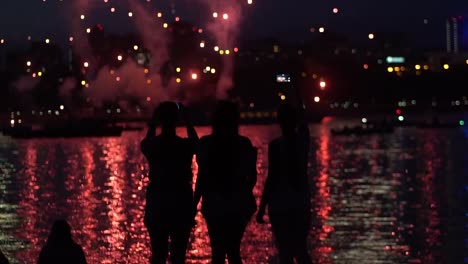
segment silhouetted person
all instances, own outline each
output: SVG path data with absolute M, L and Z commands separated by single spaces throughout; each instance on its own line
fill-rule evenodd
M 46 244 L 42 249 L 39 256 L 38 264 L 61 264 L 65 263 L 74 264 L 86 264 L 86 260 L 85 255 L 82 248 L 78 244 L 74 242 L 72 238 L 71 229 L 68 223 L 64 220 L 57 220 L 53 225 Z
M 1 250 L 0 251 L 0 264 L 9 264 L 9 261 L 8 260 Z
M 212 264 L 225 264 L 226 255 L 230 264 L 242 263 L 240 248 L 241 241 L 246 227 L 256 209 L 256 205 L 252 190 L 256 183 L 256 160 L 257 150 L 252 145 L 251 141 L 247 138 L 239 135 L 238 131 L 239 123 L 239 112 L 237 106 L 233 103 L 225 101 L 220 101 L 217 106 L 213 116 L 212 125 L 212 134 L 201 138 L 197 155 L 198 175 L 195 192 L 195 213 L 200 199 L 202 199 L 202 212 L 207 224 L 212 251 Z
M 268 159 L 269 164 L 268 175 L 265 185 L 264 190 L 256 219 L 260 223 L 264 223 L 263 217 L 267 206 L 272 229 L 279 254 L 281 264 L 295 263 L 294 260 L 298 263 L 311 263 L 307 247 L 307 239 L 310 223 L 310 211 L 311 207 L 310 202 L 311 195 L 308 182 L 307 172 L 307 168 L 310 140 L 309 129 L 304 119 L 299 123 L 297 110 L 288 104 L 284 104 L 279 107 L 278 114 L 278 118 L 282 131 L 282 136 L 274 140 L 269 144 Z
M 152 253 L 151 264 L 165 263 L 168 256 L 169 238 L 171 242 L 170 249 L 170 256 L 172 264 L 180 264 L 185 263 L 186 253 L 193 220 L 192 206 L 193 202 L 192 178 L 192 161 L 198 139 L 197 133 L 191 124 L 186 119 L 188 138 L 182 138 L 176 135 L 176 125 L 179 119 L 181 105 L 171 102 L 162 102 L 155 111 L 149 126 L 146 137 L 141 143 L 141 149 L 149 164 L 149 178 L 150 182 L 147 188 L 145 215 L 145 223 L 150 236 Z M 162 132 L 155 137 L 156 128 L 159 123 Z

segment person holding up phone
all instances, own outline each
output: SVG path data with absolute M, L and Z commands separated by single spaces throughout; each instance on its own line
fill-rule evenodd
M 192 160 L 198 141 L 198 136 L 187 115 L 187 111 L 183 105 L 173 102 L 163 102 L 156 109 L 150 121 L 147 134 L 141 143 L 141 149 L 149 164 L 149 178 L 150 182 L 147 188 L 145 214 L 144 220 L 150 236 L 152 255 L 151 264 L 165 264 L 168 256 L 169 246 L 169 240 L 171 241 L 170 252 L 171 264 L 185 264 L 187 246 L 193 222 Z M 188 138 L 181 138 L 176 133 L 176 126 L 180 116 L 184 117 L 187 128 Z M 155 135 L 157 126 L 161 127 L 160 135 Z

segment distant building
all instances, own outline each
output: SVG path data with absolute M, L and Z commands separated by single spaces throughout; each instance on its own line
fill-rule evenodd
M 468 17 L 459 16 L 457 17 L 452 17 L 446 20 L 446 48 L 448 53 L 452 53 L 456 54 L 460 52 L 468 52 Z

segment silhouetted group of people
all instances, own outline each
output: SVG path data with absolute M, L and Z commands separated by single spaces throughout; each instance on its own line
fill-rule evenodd
M 269 166 L 267 178 L 258 211 L 253 191 L 257 181 L 257 150 L 248 138 L 239 134 L 239 110 L 236 104 L 226 101 L 219 101 L 212 117 L 212 133 L 200 139 L 190 121 L 183 105 L 173 102 L 163 102 L 155 110 L 145 138 L 141 141 L 141 149 L 149 164 L 149 185 L 147 186 L 144 222 L 149 233 L 152 253 L 151 264 L 165 264 L 169 256 L 172 264 L 185 264 L 189 239 L 201 199 L 201 212 L 207 224 L 212 253 L 212 264 L 225 264 L 226 256 L 230 264 L 242 263 L 240 245 L 247 225 L 257 210 L 256 221 L 261 224 L 267 208 L 281 264 L 298 263 L 302 264 L 311 263 L 307 245 L 307 238 L 311 216 L 310 191 L 307 174 L 307 168 L 310 140 L 308 127 L 303 116 L 305 110 L 288 104 L 281 105 L 278 110 L 278 118 L 282 131 L 282 136 L 269 143 L 268 158 Z M 39 256 L 38 264 L 50 264 L 61 263 L 82 264 L 86 263 L 85 255 L 81 247 L 73 241 L 70 227 L 65 220 L 59 220 L 54 223 L 48 239 Z M 179 137 L 175 132 L 181 116 L 186 125 L 188 138 Z M 193 179 L 192 162 L 195 154 L 198 167 L 194 192 L 192 187 Z M 0 264 L 9 263 L 0 251 Z M 159 126 L 161 132 L 156 136 L 156 131 Z
M 147 189 L 147 201 L 145 211 L 145 224 L 150 234 L 152 253 L 151 264 L 165 263 L 169 254 L 172 264 L 185 263 L 186 252 L 191 229 L 195 223 L 195 218 L 200 200 L 202 214 L 207 224 L 212 252 L 212 264 L 225 263 L 226 256 L 230 264 L 242 263 L 240 248 L 242 238 L 248 223 L 257 210 L 257 206 L 253 192 L 257 179 L 257 150 L 249 139 L 239 134 L 239 110 L 236 104 L 226 101 L 219 101 L 212 117 L 212 133 L 200 139 L 187 116 L 187 111 L 182 105 L 172 102 L 164 102 L 155 110 L 146 136 L 141 143 L 141 148 L 149 164 L 150 170 L 149 174 L 150 182 Z M 309 130 L 304 118 L 304 111 L 284 103 L 278 110 L 278 118 L 282 131 L 282 136 L 270 143 L 268 156 L 269 164 L 269 171 L 256 219 L 258 223 L 264 223 L 264 216 L 267 207 L 281 264 L 298 263 L 311 263 L 307 246 L 307 236 L 310 222 L 311 198 L 307 174 L 307 168 L 310 140 Z M 180 115 L 186 123 L 188 138 L 182 138 L 176 135 L 176 128 Z M 198 170 L 194 193 L 192 189 L 192 155 L 196 155 Z M 161 132 L 156 136 L 156 129 L 159 125 Z

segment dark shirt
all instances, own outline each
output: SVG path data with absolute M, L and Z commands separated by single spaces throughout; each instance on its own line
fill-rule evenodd
M 268 190 L 267 202 L 269 207 L 269 211 L 308 210 L 310 203 L 311 192 L 307 174 L 307 166 L 308 162 L 310 141 L 308 133 L 301 133 L 302 131 L 289 137 L 281 137 L 274 140 L 269 144 L 269 164 L 267 184 L 269 185 Z
M 161 210 L 179 209 L 181 206 L 191 208 L 193 196 L 192 183 L 192 161 L 195 150 L 196 141 L 191 139 L 187 139 L 176 136 L 170 136 L 160 135 L 155 137 L 145 138 L 141 143 L 141 147 L 142 151 L 149 163 L 149 177 L 150 181 L 147 191 L 147 204 L 154 210 L 163 209 Z
M 68 242 L 64 242 L 56 245 L 52 245 L 48 244 L 41 250 L 38 261 L 38 264 L 61 264 L 65 263 L 70 264 L 86 264 L 86 260 L 85 255 L 82 249 L 79 245 L 72 241 Z
M 223 137 L 221 136 L 212 135 L 201 138 L 200 145 L 197 154 L 197 161 L 199 169 L 197 183 L 197 191 L 202 197 L 202 211 L 205 213 L 222 213 L 228 211 L 240 211 L 247 214 L 254 213 L 256 206 L 252 191 L 256 183 L 256 164 L 257 150 L 253 147 L 251 142 L 248 138 L 238 135 Z

